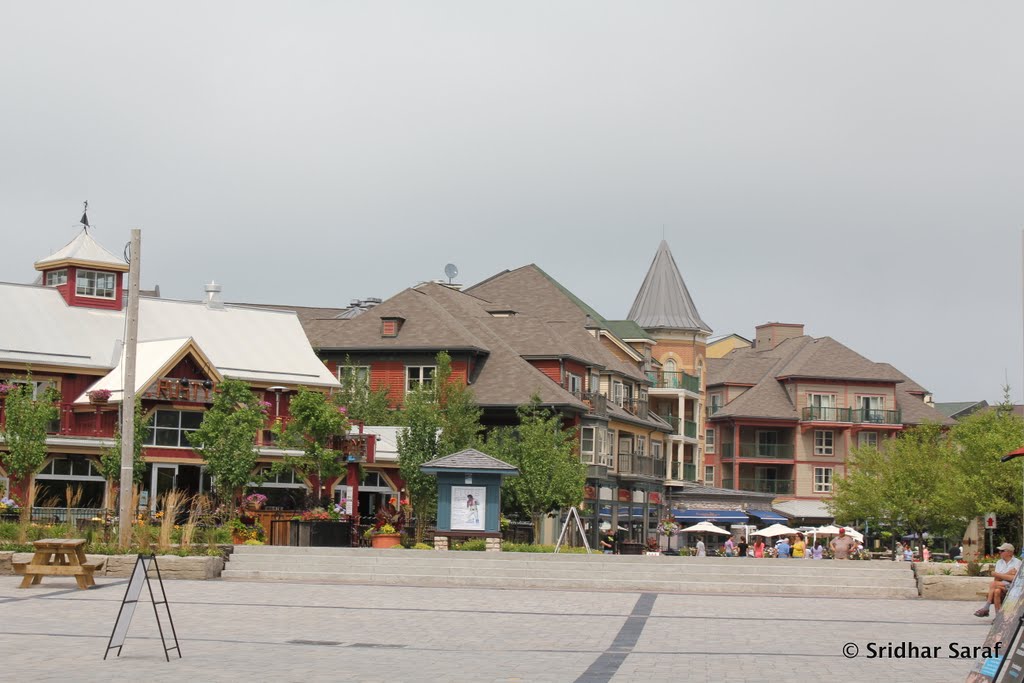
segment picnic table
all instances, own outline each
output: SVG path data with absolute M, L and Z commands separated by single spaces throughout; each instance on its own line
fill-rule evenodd
M 88 563 L 84 551 L 85 539 L 42 539 L 32 543 L 36 549 L 31 562 L 20 562 L 13 565 L 16 573 L 24 576 L 19 588 L 26 588 L 41 582 L 43 576 L 73 576 L 81 590 L 94 585 L 93 573 L 99 566 Z

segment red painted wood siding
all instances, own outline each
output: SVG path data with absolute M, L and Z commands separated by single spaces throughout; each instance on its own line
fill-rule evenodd
M 404 401 L 405 389 L 405 364 L 400 361 L 372 361 L 370 365 L 370 390 L 377 390 L 383 387 L 388 389 L 389 404 L 391 408 L 400 408 Z
M 530 364 L 547 376 L 557 384 L 561 384 L 561 363 L 557 360 L 529 360 Z
M 70 306 L 104 309 L 121 310 L 123 305 L 123 273 L 115 272 L 115 299 L 102 299 L 91 297 L 81 297 L 76 294 L 77 267 L 67 266 L 68 279 L 67 286 L 58 288 Z M 111 272 L 96 268 L 82 268 L 82 270 L 95 270 L 99 272 Z M 43 277 L 45 283 L 45 271 Z

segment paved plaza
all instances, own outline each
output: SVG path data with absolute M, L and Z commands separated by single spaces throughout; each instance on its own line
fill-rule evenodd
M 80 592 L 71 580 L 47 577 L 41 586 L 18 590 L 19 577 L 0 576 L 0 670 L 5 680 L 62 681 L 475 681 L 869 681 L 963 681 L 972 661 L 946 658 L 949 643 L 981 645 L 991 622 L 971 616 L 974 603 L 936 601 L 766 597 L 615 592 L 432 588 L 227 581 L 165 581 L 183 658 L 164 661 L 151 604 L 140 603 L 121 657 L 102 659 L 126 586 L 126 580 L 98 579 L 96 588 Z M 940 659 L 865 658 L 870 642 L 941 646 Z M 842 651 L 855 643 L 861 655 L 849 660 Z

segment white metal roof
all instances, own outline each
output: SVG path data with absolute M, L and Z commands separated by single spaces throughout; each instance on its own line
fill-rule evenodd
M 140 342 L 137 346 L 135 391 L 141 392 L 159 378 L 159 373 L 191 342 L 191 338 L 174 339 Z M 88 402 L 88 391 L 106 389 L 111 392 L 110 401 L 119 402 L 123 400 L 123 369 L 125 361 L 125 352 L 123 349 L 118 363 L 109 373 L 91 386 L 76 399 L 75 404 Z
M 125 260 L 114 255 L 93 239 L 87 229 L 83 229 L 74 239 L 55 253 L 36 262 L 35 268 L 42 270 L 49 264 L 55 264 L 67 261 L 81 262 L 86 264 L 100 266 L 108 266 L 112 269 L 123 271 L 128 270 L 128 265 Z
M 220 309 L 210 309 L 204 303 L 151 298 L 141 298 L 139 319 L 139 343 L 191 338 L 223 377 L 240 378 L 251 383 L 335 387 L 339 383 L 314 352 L 294 312 L 228 305 Z M 0 329 L 0 362 L 27 363 L 35 366 L 48 365 L 109 371 L 116 367 L 122 354 L 125 320 L 125 312 L 68 306 L 58 291 L 49 287 L 0 283 L 0 311 L 4 312 L 4 323 Z
M 363 431 L 364 434 L 371 434 L 376 437 L 375 452 L 375 460 L 379 462 L 397 462 L 398 458 L 398 435 L 404 427 L 398 426 L 364 426 Z M 358 426 L 352 426 L 349 433 L 354 435 L 359 433 Z

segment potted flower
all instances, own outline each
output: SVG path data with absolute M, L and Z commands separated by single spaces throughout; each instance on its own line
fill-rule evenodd
M 95 404 L 106 404 L 111 396 L 111 391 L 107 389 L 95 389 L 88 392 L 87 393 L 91 402 Z
M 20 505 L 16 498 L 13 495 L 9 496 L 0 497 L 0 518 L 16 518 L 20 510 Z
M 5 399 L 8 394 L 15 389 L 15 385 L 10 384 L 2 382 L 0 382 L 0 400 Z
M 258 510 L 262 509 L 267 501 L 267 496 L 259 493 L 253 493 L 243 497 L 243 507 L 250 510 Z
M 234 519 L 228 524 L 232 532 L 232 540 L 234 545 L 242 545 L 254 541 L 263 543 L 265 535 L 263 528 L 254 518 L 248 517 L 239 517 Z
M 368 529 L 365 535 L 369 537 L 372 548 L 391 548 L 399 545 L 401 540 L 401 532 L 405 523 L 405 515 L 403 510 L 396 505 L 396 498 L 391 498 L 387 504 L 381 507 L 377 514 L 374 525 Z

